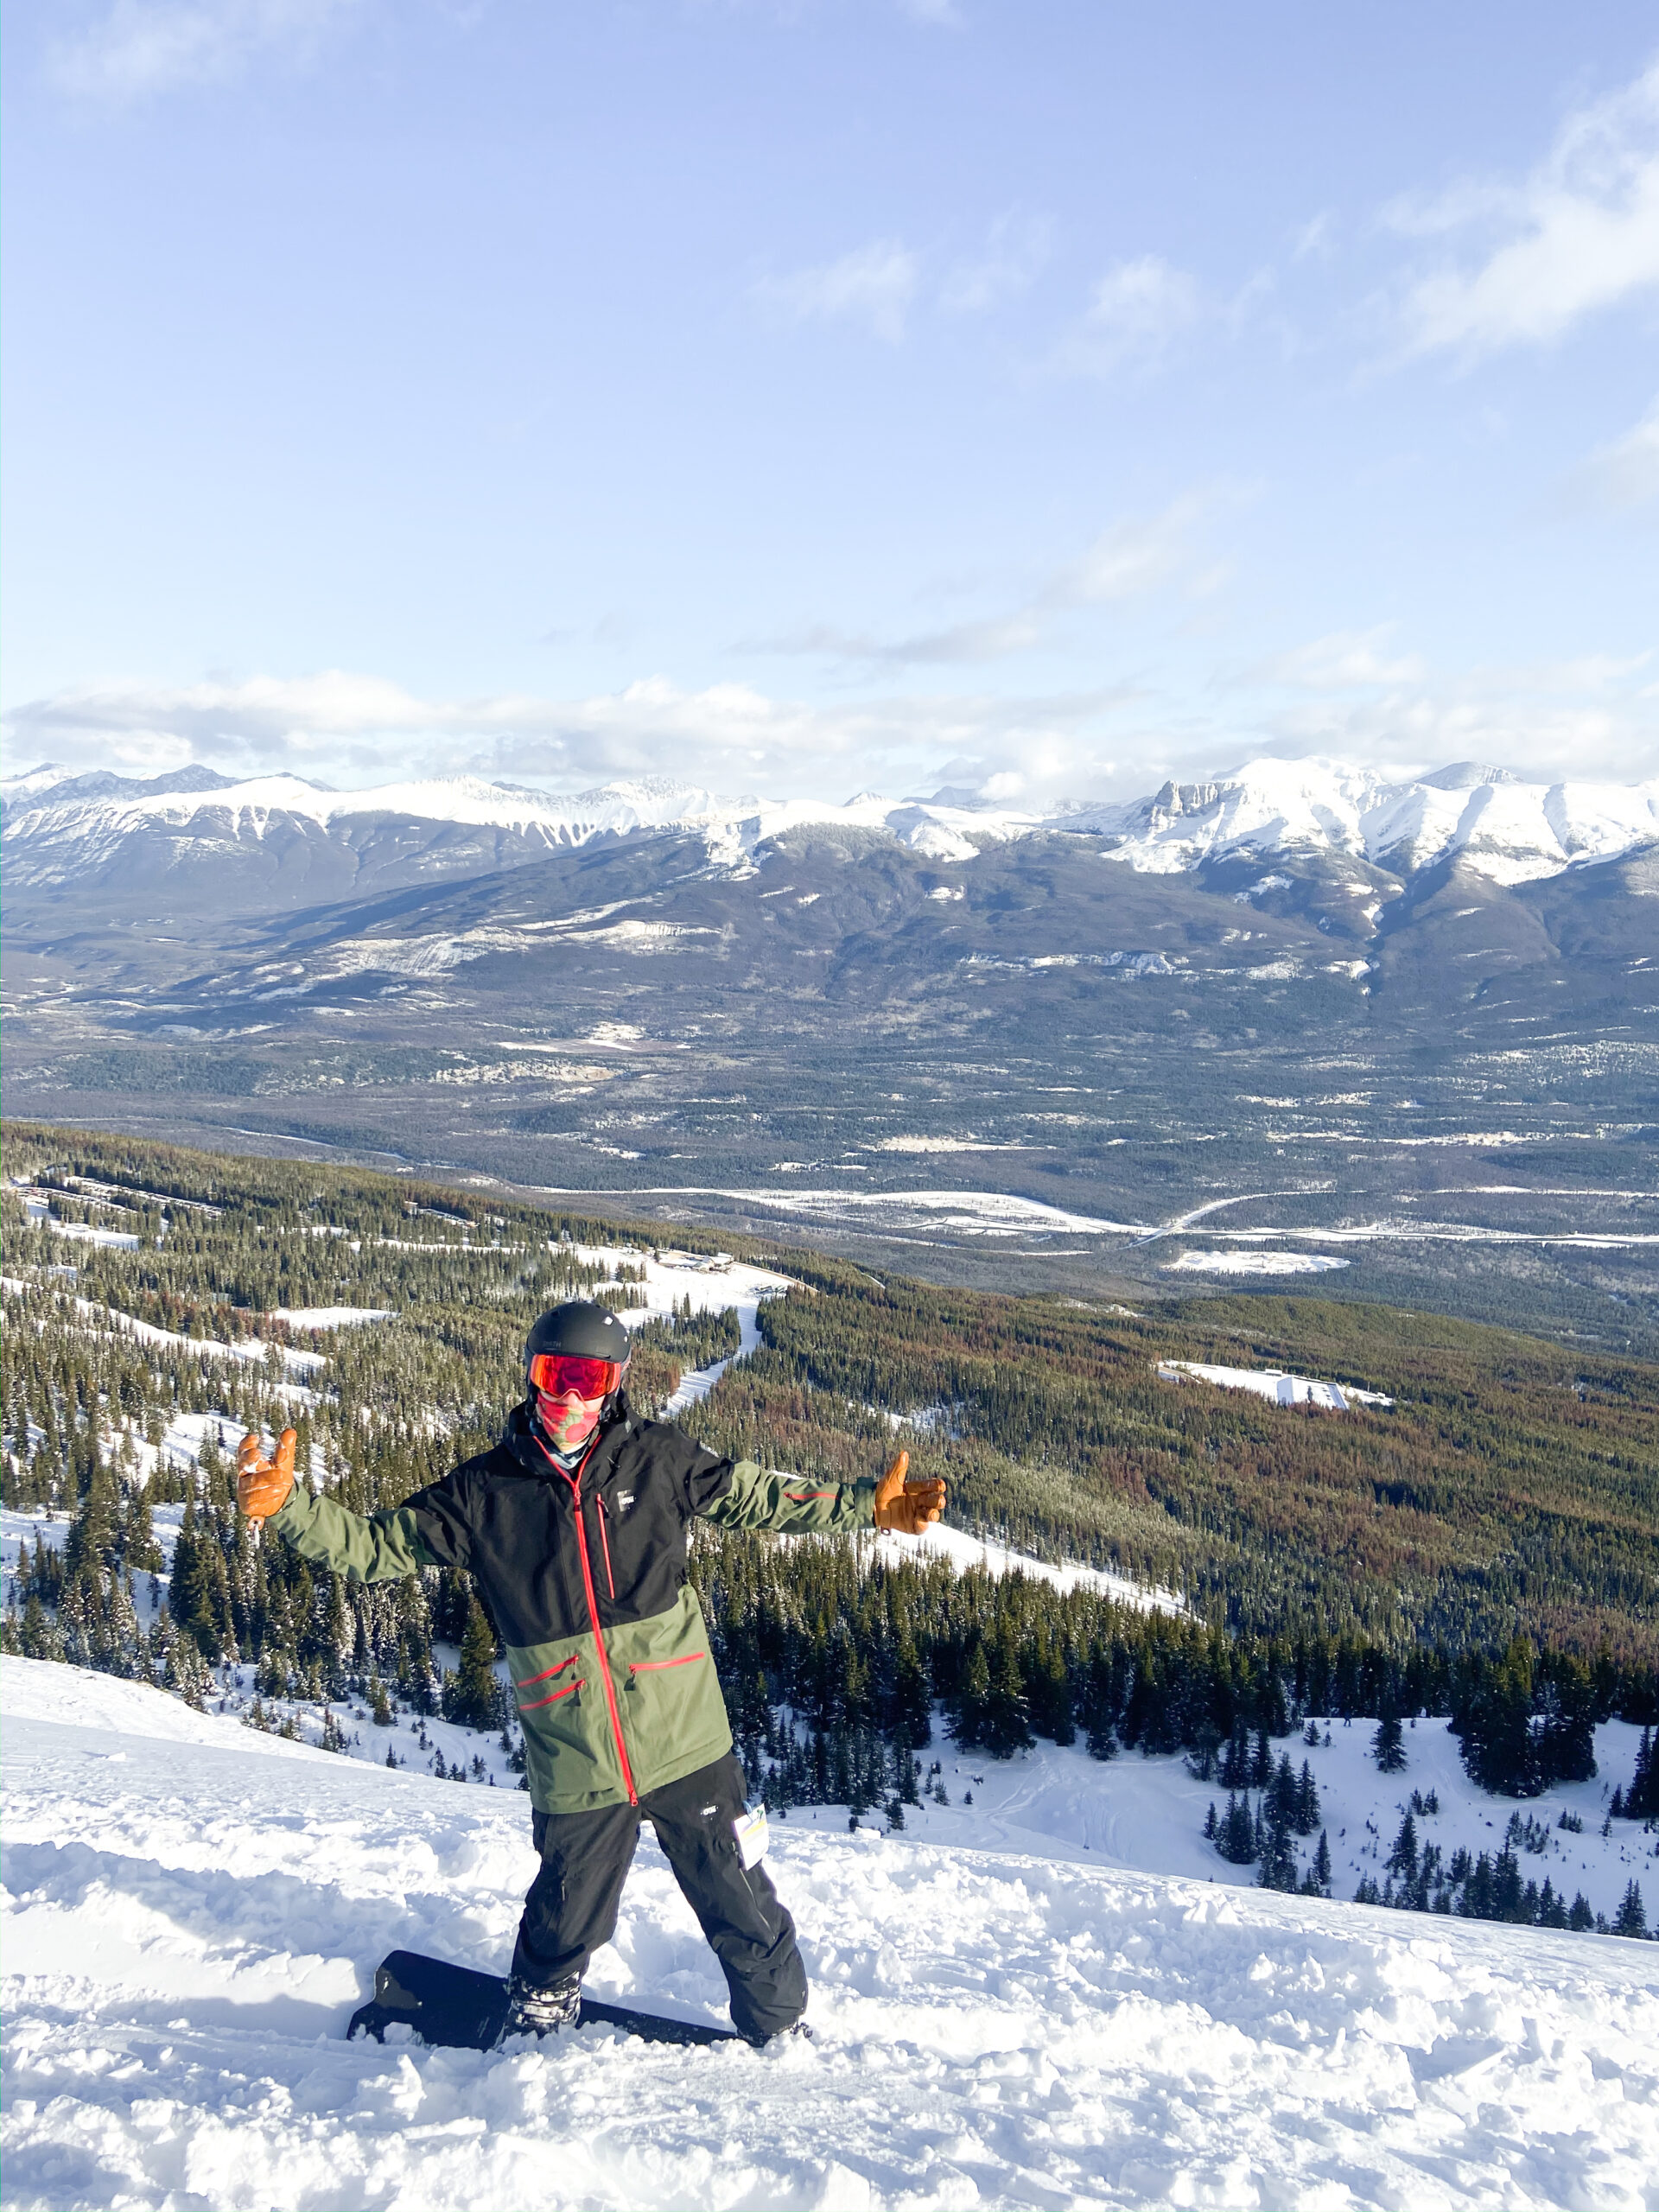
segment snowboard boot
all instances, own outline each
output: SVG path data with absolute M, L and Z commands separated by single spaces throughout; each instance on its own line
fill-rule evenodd
M 579 1976 L 548 1985 L 538 1985 L 515 1974 L 509 1983 L 509 2007 L 502 2031 L 502 2039 L 523 2034 L 545 2035 L 578 2024 L 581 2007 L 581 1985 Z
M 765 2049 L 794 2038 L 798 2038 L 810 2042 L 815 2040 L 814 2032 L 804 2018 L 798 2018 L 786 2028 L 769 2033 L 746 2033 L 744 2038 L 757 2049 Z

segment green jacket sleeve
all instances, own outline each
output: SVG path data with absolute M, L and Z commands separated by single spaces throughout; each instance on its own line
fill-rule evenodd
M 436 1563 L 418 1535 L 415 1515 L 407 1506 L 388 1509 L 364 1517 L 328 1497 L 315 1496 L 297 1482 L 284 1506 L 264 1524 L 304 1558 L 321 1564 L 350 1580 L 368 1583 L 399 1579 L 416 1573 L 421 1567 Z
M 729 1490 L 701 1509 L 703 1516 L 719 1526 L 789 1531 L 833 1530 L 873 1526 L 876 1478 L 866 1478 L 842 1484 L 764 1470 L 758 1463 L 746 1460 L 735 1463 Z

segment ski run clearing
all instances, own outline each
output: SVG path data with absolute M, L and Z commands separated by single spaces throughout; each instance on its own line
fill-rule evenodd
M 814 2042 L 691 2051 L 645 2046 L 606 2030 L 480 2055 L 343 2040 L 377 1959 L 402 1944 L 489 1968 L 505 1963 L 532 1861 L 524 1797 L 396 1772 L 253 1732 L 148 1688 L 50 1664 L 2 1660 L 7 1778 L 5 2200 L 13 2208 L 735 2208 L 964 2212 L 976 2206 L 1588 2207 L 1651 2209 L 1659 2161 L 1659 1981 L 1651 1946 L 1274 1897 L 1192 1873 L 1144 1874 L 1027 1821 L 1054 1813 L 1005 1789 L 1000 1811 L 938 1810 L 905 1834 L 851 1832 L 829 1808 L 774 1823 L 770 1866 L 798 1921 L 813 1984 Z M 696 2018 L 721 2018 L 724 1990 L 694 1921 L 648 1833 L 590 1989 Z M 1044 1751 L 1001 1770 L 1001 1779 L 1093 1789 L 1124 1840 L 1159 1844 L 1141 1775 L 1177 1764 Z M 1338 1755 L 1345 1778 L 1358 1771 L 1357 1727 Z
M 1314 1380 L 1276 1370 L 1249 1370 L 1193 1362 L 1163 1360 L 1154 1369 L 1160 1379 L 1175 1382 L 1192 1379 L 1222 1388 L 1248 1391 L 1279 1404 L 1344 1411 L 1351 1403 L 1390 1408 L 1395 1401 L 1390 1396 L 1354 1386 Z

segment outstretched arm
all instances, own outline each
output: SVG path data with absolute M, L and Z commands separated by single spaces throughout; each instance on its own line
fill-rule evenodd
M 295 1482 L 294 1471 L 296 1432 L 287 1428 L 282 1435 L 272 1459 L 264 1458 L 257 1435 L 245 1435 L 238 1453 L 238 1500 L 249 1520 L 268 1525 L 301 1555 L 351 1580 L 365 1583 L 400 1579 L 437 1562 L 420 1538 L 414 1512 L 405 1505 L 363 1517 L 330 1498 L 316 1497 Z
M 849 1483 L 824 1482 L 765 1470 L 753 1461 L 740 1461 L 732 1467 L 730 1486 L 696 1507 L 702 1516 L 721 1526 L 800 1532 L 874 1526 L 914 1535 L 942 1516 L 946 1487 L 940 1478 L 907 1484 L 908 1454 L 901 1450 L 881 1478 L 861 1478 Z

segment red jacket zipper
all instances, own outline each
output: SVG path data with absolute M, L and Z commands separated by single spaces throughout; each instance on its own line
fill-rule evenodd
M 601 1676 L 604 1681 L 614 1742 L 630 1804 L 638 1804 L 639 1799 L 623 1737 L 614 1685 L 604 1645 L 581 1508 L 580 1482 L 588 1459 L 586 1456 L 574 1475 L 567 1473 L 537 1440 L 539 1449 L 570 1486 L 585 1592 Z

